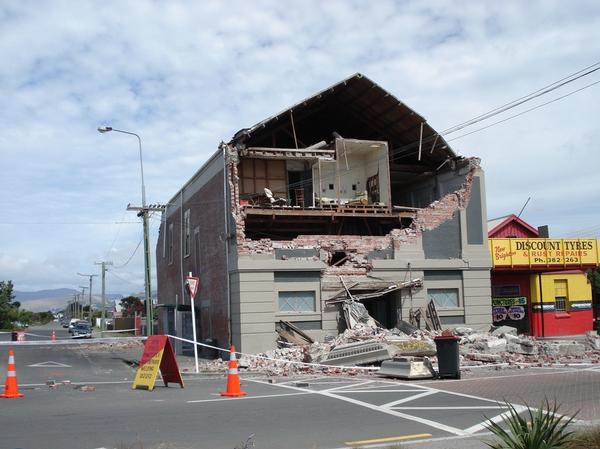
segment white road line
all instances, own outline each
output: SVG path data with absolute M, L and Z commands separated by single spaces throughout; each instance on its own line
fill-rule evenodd
M 406 407 L 390 407 L 396 410 L 475 410 L 482 409 L 480 410 L 489 409 L 507 409 L 507 406 L 441 406 L 437 407 L 433 406 L 421 406 L 423 407 L 415 406 L 410 406 Z
M 466 435 L 463 430 L 434 421 L 406 414 L 385 408 L 344 396 L 337 395 L 327 390 L 308 390 L 303 388 L 287 385 L 269 384 L 265 382 L 253 380 L 255 382 L 268 385 L 278 386 L 281 388 L 286 388 L 305 392 L 309 392 L 354 404 L 365 408 L 393 416 L 422 424 L 456 435 Z
M 185 401 L 188 403 L 199 403 L 212 402 L 227 401 L 247 399 L 275 398 L 279 397 L 290 396 L 306 395 L 315 393 L 312 391 L 307 392 L 302 392 L 282 394 L 268 395 L 249 396 L 245 396 L 229 398 L 221 398 L 213 399 L 197 400 Z M 272 385 L 271 383 L 267 385 Z
M 413 393 L 418 391 L 420 390 L 412 389 L 392 389 L 384 390 L 370 389 L 367 389 L 363 390 L 347 390 L 339 391 L 339 393 L 365 393 L 394 392 L 413 392 Z M 325 390 L 328 391 L 332 391 L 330 390 Z
M 26 365 L 29 367 L 54 368 L 70 368 L 73 366 L 53 361 L 48 361 L 46 362 L 41 362 L 36 364 Z
M 486 420 L 480 423 L 470 427 L 464 430 L 467 434 L 473 434 L 481 430 L 486 429 L 486 424 L 490 422 L 498 423 L 511 414 L 513 410 L 509 410 L 492 418 Z M 512 405 L 519 414 L 528 408 L 518 405 Z
M 352 384 L 346 385 L 341 386 L 323 390 L 320 391 L 330 392 L 337 391 L 344 392 L 341 390 L 345 390 L 346 388 L 355 387 L 359 387 L 363 385 L 366 385 L 371 384 L 375 381 L 363 381 L 365 382 L 360 382 Z
M 438 393 L 434 391 L 426 391 L 421 393 L 414 395 L 398 400 L 387 403 L 381 405 L 382 408 L 390 408 L 400 404 L 408 402 L 424 397 L 432 395 Z

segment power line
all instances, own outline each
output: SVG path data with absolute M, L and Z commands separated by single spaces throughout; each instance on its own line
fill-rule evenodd
M 600 66 L 593 69 L 590 68 L 600 65 L 600 61 L 593 64 L 566 77 L 556 81 L 533 92 L 482 114 L 467 121 L 456 125 L 441 132 L 440 135 L 446 135 L 457 131 L 471 125 L 518 106 L 546 94 L 575 81 L 583 77 L 600 70 Z
M 593 83 L 591 83 L 578 89 L 556 98 L 523 111 L 517 114 L 508 117 L 472 131 L 448 140 L 448 142 L 456 140 L 486 129 L 496 125 L 507 121 L 520 116 L 537 109 L 560 100 L 581 91 L 600 83 L 600 80 Z
M 128 265 L 128 264 L 132 259 L 136 253 L 140 246 L 143 240 L 143 237 L 138 243 L 136 247 L 130 256 L 124 264 L 120 265 L 114 266 L 114 269 L 119 269 L 123 268 Z
M 142 286 L 144 285 L 143 281 L 142 283 L 135 283 L 133 282 L 123 278 L 118 275 L 113 271 L 107 270 L 107 274 L 108 273 L 122 281 L 134 286 L 139 287 L 140 285 Z

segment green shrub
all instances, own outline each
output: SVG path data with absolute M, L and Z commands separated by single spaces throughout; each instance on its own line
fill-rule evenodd
M 551 406 L 546 398 L 536 411 L 527 405 L 525 416 L 521 416 L 512 404 L 507 403 L 510 414 L 503 419 L 506 429 L 501 425 L 490 420 L 485 426 L 497 437 L 499 441 L 485 443 L 493 449 L 571 449 L 570 443 L 573 439 L 573 432 L 567 430 L 567 426 L 573 421 L 574 417 L 566 417 L 558 414 L 559 406 L 554 402 Z

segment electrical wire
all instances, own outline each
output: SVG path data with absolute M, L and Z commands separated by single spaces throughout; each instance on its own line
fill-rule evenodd
M 460 139 L 470 135 L 476 133 L 512 119 L 520 116 L 537 109 L 565 98 L 595 85 L 600 84 L 600 80 L 595 82 L 594 82 L 575 90 L 568 93 L 536 106 L 525 110 L 521 112 L 492 123 L 488 125 L 469 132 L 453 138 L 447 140 L 448 142 Z
M 557 89 L 595 72 L 599 70 L 600 61 L 593 64 L 570 75 L 541 88 L 531 93 L 505 104 L 464 122 L 442 131 L 440 134 L 445 135 L 452 133 L 471 125 L 496 115 L 523 104 Z M 595 66 L 597 68 L 590 69 Z M 581 73 L 587 70 L 587 72 Z
M 143 240 L 143 236 L 138 243 L 136 247 L 130 256 L 124 264 L 120 265 L 114 266 L 113 269 L 119 269 L 123 268 L 128 265 L 131 260 L 132 260 L 140 246 Z
M 112 271 L 108 270 L 106 272 L 124 282 L 129 283 L 127 284 L 133 285 L 137 287 L 145 285 L 142 283 L 136 283 L 123 278 Z

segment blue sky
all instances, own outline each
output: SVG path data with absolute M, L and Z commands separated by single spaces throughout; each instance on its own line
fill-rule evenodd
M 148 203 L 166 202 L 215 150 L 221 140 L 354 73 L 362 72 L 422 114 L 434 128 L 440 131 L 539 88 L 600 60 L 600 5 L 594 1 L 425 2 L 421 1 L 305 1 L 209 2 L 145 1 L 81 1 L 3 2 L 0 6 L 0 128 L 0 199 L 0 279 L 12 279 L 18 291 L 84 285 L 75 272 L 96 273 L 95 261 L 110 260 L 120 266 L 128 260 L 141 238 L 141 225 L 134 213 L 125 211 L 127 203 L 141 203 L 137 141 L 129 135 L 97 133 L 99 124 L 137 132 L 142 138 Z M 488 213 L 492 217 L 518 212 L 529 196 L 533 198 L 522 216 L 533 225 L 548 224 L 554 236 L 600 236 L 599 184 L 600 84 L 518 118 L 450 143 L 462 155 L 481 156 L 486 175 Z M 107 291 L 127 293 L 143 291 L 142 253 L 140 249 L 126 266 L 114 269 L 107 277 Z M 600 71 L 531 103 L 538 104 L 600 79 Z M 159 219 L 152 220 L 154 246 Z

